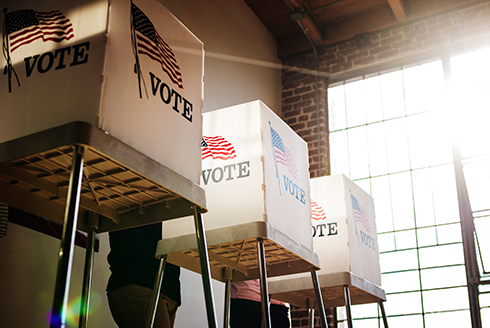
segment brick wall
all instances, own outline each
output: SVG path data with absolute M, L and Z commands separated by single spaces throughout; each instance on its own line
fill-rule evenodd
M 327 92 L 328 78 L 351 71 L 356 72 L 375 73 L 383 63 L 394 62 L 398 59 L 431 52 L 435 53 L 439 49 L 460 50 L 459 45 L 467 41 L 477 40 L 479 44 L 490 44 L 490 0 L 479 4 L 398 26 L 370 33 L 368 37 L 369 43 L 362 46 L 354 39 L 338 44 L 318 49 L 318 63 L 316 63 L 313 51 L 283 59 L 282 86 L 282 111 L 283 119 L 308 143 L 310 170 L 310 178 L 329 174 L 328 155 L 328 139 Z M 292 307 L 292 327 L 299 328 L 308 327 L 308 312 L 304 309 Z M 316 94 L 316 80 L 314 71 L 317 65 L 319 69 L 318 88 L 318 98 Z M 333 327 L 333 310 L 327 310 L 329 326 Z M 318 131 L 320 135 L 320 156 L 318 156 Z M 315 318 L 315 327 L 320 327 L 318 317 Z M 319 126 L 317 119 L 319 114 Z
M 478 5 L 465 8 L 379 31 L 370 33 L 368 37 L 369 45 L 358 46 L 358 42 L 354 39 L 338 44 L 318 49 L 318 55 L 319 81 L 318 86 L 319 94 L 317 103 L 316 91 L 315 70 L 316 65 L 313 51 L 283 59 L 282 86 L 282 111 L 283 119 L 308 143 L 310 170 L 310 178 L 329 174 L 328 155 L 328 134 L 326 77 L 356 69 L 373 67 L 377 64 L 393 61 L 398 58 L 445 47 L 465 40 L 478 39 L 490 40 L 490 0 Z M 318 154 L 318 130 L 320 134 L 320 162 Z M 317 113 L 319 113 L 320 121 L 317 125 Z

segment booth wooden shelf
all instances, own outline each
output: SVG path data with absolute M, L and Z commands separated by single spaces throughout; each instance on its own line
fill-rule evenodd
M 386 315 L 383 304 L 386 299 L 385 291 L 380 287 L 365 279 L 350 272 L 335 272 L 331 273 L 319 273 L 318 278 L 325 308 L 332 308 L 346 306 L 348 315 L 348 326 L 352 328 L 353 324 L 350 315 L 350 309 L 351 305 L 371 303 L 378 303 L 382 311 L 382 317 L 386 328 L 388 327 Z M 294 305 L 303 308 L 310 308 L 315 301 L 315 296 L 314 291 L 311 287 L 310 279 L 306 276 L 300 276 L 296 275 L 279 280 L 269 281 L 269 290 L 271 297 Z
M 265 257 L 267 264 L 267 276 L 271 277 L 310 271 L 311 269 L 320 270 L 318 255 L 309 249 L 265 222 L 259 221 L 206 231 L 209 258 L 212 278 L 223 282 L 227 281 L 228 275 L 226 271 L 230 269 L 234 271 L 232 281 L 240 281 L 260 278 L 256 242 L 258 238 L 264 239 Z M 191 234 L 160 240 L 157 247 L 157 257 L 167 254 L 167 262 L 184 267 L 195 272 L 200 272 L 200 267 L 198 261 L 198 251 L 195 238 Z M 311 289 L 311 278 L 309 281 Z
M 89 231 L 85 213 L 92 212 L 99 214 L 100 221 L 96 233 L 111 231 L 156 222 L 153 218 L 158 218 L 158 222 L 179 217 L 193 215 L 192 206 L 197 206 L 204 212 L 206 208 L 205 191 L 197 185 L 88 123 L 75 122 L 0 144 L 0 199 L 9 204 L 59 223 L 63 223 L 74 145 L 81 145 L 85 150 L 82 186 L 80 192 L 80 218 L 78 226 L 80 230 Z

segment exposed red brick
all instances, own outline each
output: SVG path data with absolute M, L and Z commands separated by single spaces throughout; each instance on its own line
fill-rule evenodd
M 432 33 L 452 27 L 453 25 L 452 21 L 449 21 L 442 23 L 429 27 L 429 32 Z
M 375 62 L 376 60 L 375 56 L 370 56 L 356 60 L 353 62 L 353 66 L 361 66 L 369 64 Z
M 383 52 L 388 51 L 392 49 L 392 45 L 390 44 L 388 45 L 382 46 L 378 48 L 371 49 L 370 52 L 371 55 L 375 55 Z
M 384 52 L 378 55 L 377 54 L 377 59 L 380 60 L 395 56 L 399 54 L 400 53 L 399 50 L 391 50 L 393 51 Z
M 403 39 L 403 36 L 401 35 L 397 35 L 395 36 L 381 40 L 381 46 L 388 45 L 386 44 L 391 44 L 395 42 L 399 41 Z

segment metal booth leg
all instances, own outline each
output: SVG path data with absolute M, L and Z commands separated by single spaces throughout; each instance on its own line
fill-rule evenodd
M 83 284 L 82 289 L 80 309 L 79 324 L 79 328 L 84 328 L 87 326 L 90 295 L 90 291 L 91 287 L 93 270 L 94 259 L 95 237 L 95 228 L 91 227 L 89 231 L 88 236 L 86 252 L 84 269 Z
M 151 300 L 146 322 L 146 328 L 149 328 L 153 327 L 155 317 L 157 309 L 158 302 L 165 268 L 166 265 L 167 255 L 163 255 L 160 259 L 159 268 L 156 276 Z
M 381 310 L 384 326 L 386 328 L 388 328 L 388 325 L 387 318 L 383 302 L 382 300 L 378 300 L 378 304 Z
M 318 279 L 317 271 L 312 267 L 310 270 L 315 294 L 316 300 L 318 306 L 321 324 L 323 328 L 327 328 L 327 324 L 326 315 L 325 311 L 324 304 L 322 297 L 320 285 Z
M 77 145 L 73 147 L 73 155 L 65 209 L 64 222 L 59 254 L 58 263 L 53 303 L 50 320 L 50 327 L 55 328 L 64 327 L 66 320 L 66 310 L 68 299 L 71 275 L 73 255 L 73 249 L 78 217 L 80 192 L 82 183 L 84 147 Z
M 231 293 L 231 284 L 233 272 L 233 270 L 229 268 L 225 268 L 225 275 L 226 279 L 225 290 L 225 297 L 224 312 L 224 316 L 223 327 L 225 328 L 229 328 L 230 321 Z
M 265 255 L 265 250 L 263 238 L 257 238 L 257 244 L 258 264 L 259 268 L 260 288 L 261 295 L 262 317 L 262 328 L 271 328 L 270 311 L 270 307 L 268 290 L 267 281 L 266 262 Z
M 208 328 L 214 328 L 218 327 L 217 322 L 217 318 L 215 313 L 210 271 L 209 260 L 203 222 L 201 214 L 196 206 L 194 206 L 194 212 L 196 235 L 200 261 L 201 270 L 201 274 L 202 278 L 205 297 L 207 314 L 208 324 Z
M 310 328 L 314 328 L 314 316 L 315 312 L 314 308 L 314 304 L 310 304 L 311 302 L 311 301 L 308 297 L 307 301 L 308 315 L 308 327 Z
M 351 304 L 350 293 L 348 285 L 344 285 L 344 293 L 346 310 L 347 316 L 348 326 L 349 328 L 353 328 L 353 323 L 351 309 Z

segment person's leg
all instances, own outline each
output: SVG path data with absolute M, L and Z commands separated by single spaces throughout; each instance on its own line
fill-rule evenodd
M 272 304 L 270 305 L 271 311 L 271 322 L 272 328 L 290 328 L 289 308 L 286 306 L 276 304 Z
M 151 289 L 132 284 L 125 286 L 109 293 L 108 298 L 111 313 L 117 325 L 121 328 L 125 328 L 144 327 L 147 319 L 152 293 Z M 154 328 L 172 328 L 175 317 L 175 312 L 177 308 L 177 302 L 163 295 L 160 295 L 154 322 Z
M 261 303 L 259 302 L 241 299 L 237 299 L 231 298 L 230 319 L 230 328 L 262 328 L 262 318 Z

